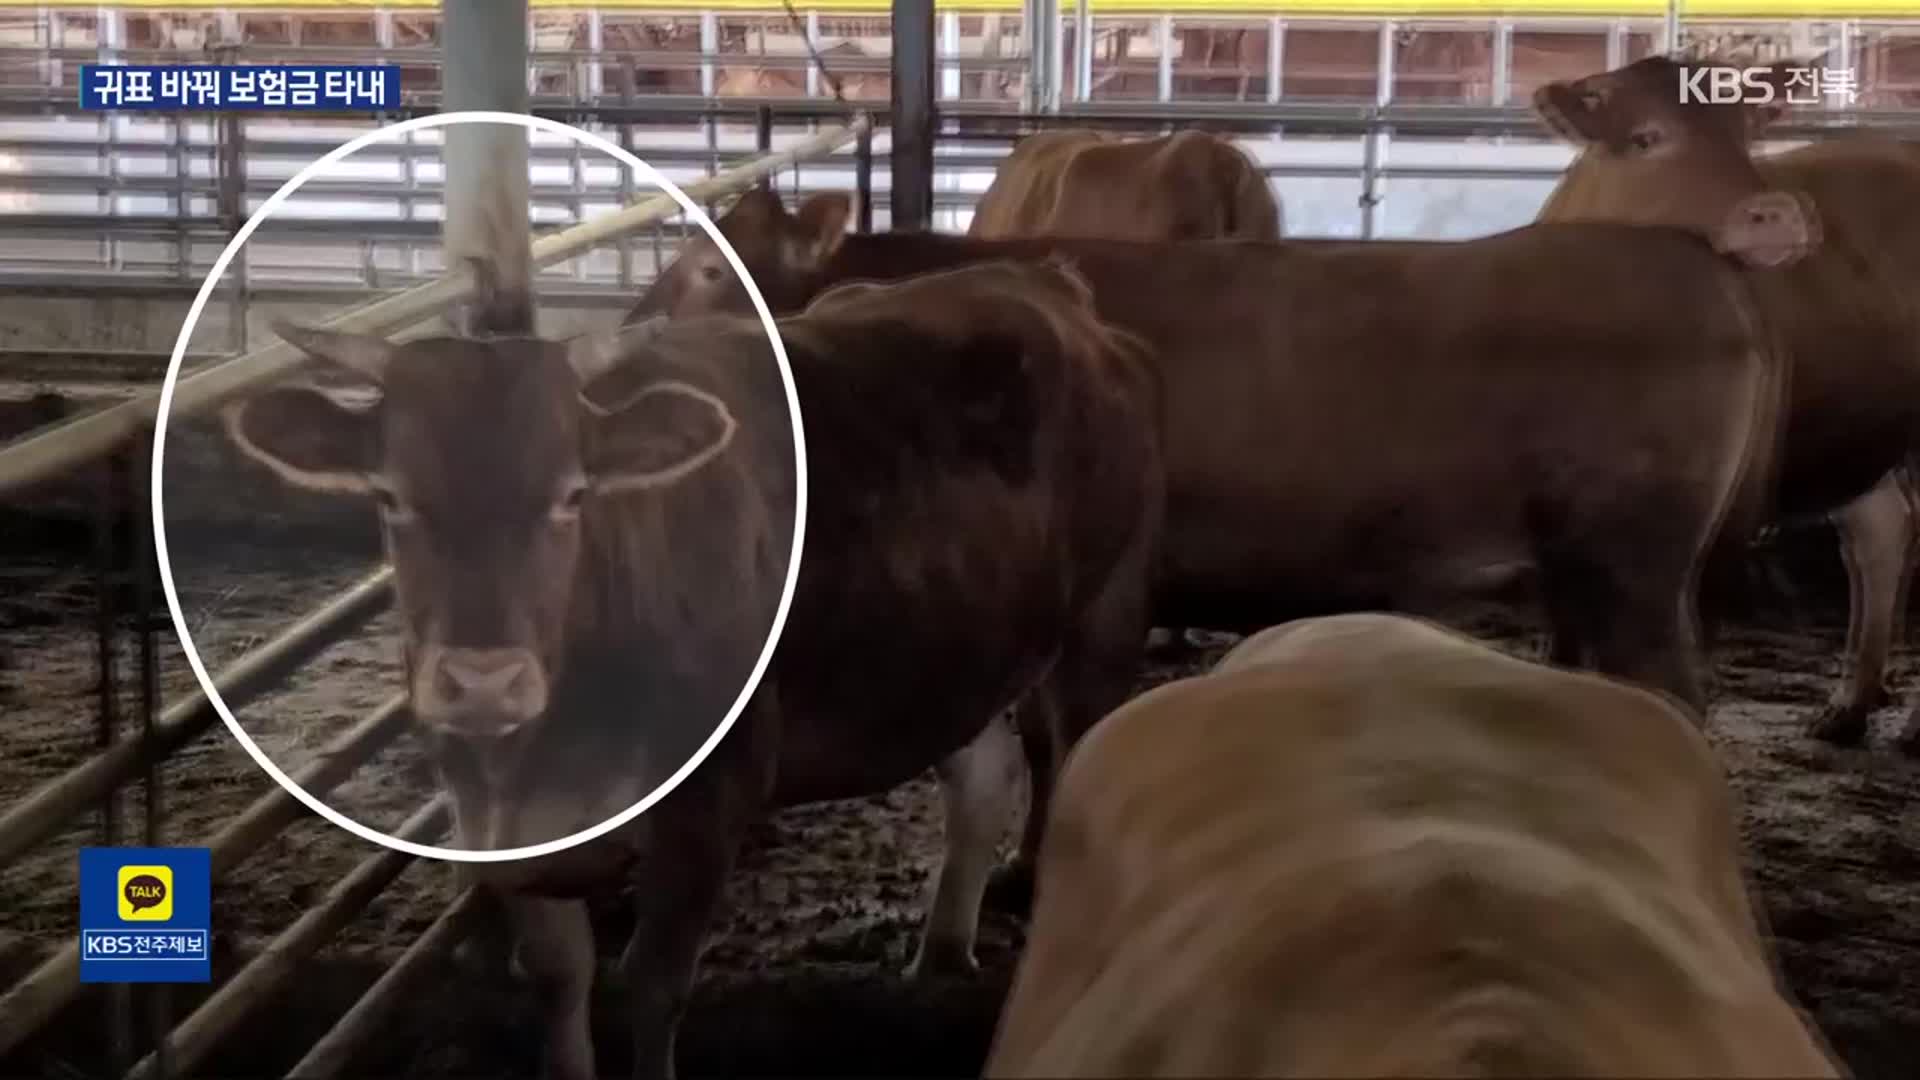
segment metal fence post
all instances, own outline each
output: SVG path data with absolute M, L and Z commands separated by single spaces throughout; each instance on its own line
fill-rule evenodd
M 96 748 L 103 752 L 113 747 L 120 735 L 117 664 L 118 630 L 117 578 L 119 511 L 124 504 L 122 492 L 126 462 L 124 448 L 100 464 L 95 520 L 95 583 L 96 587 L 97 709 Z M 107 1057 L 114 1075 L 122 1074 L 133 1060 L 132 985 L 117 982 L 104 987 L 107 1004 Z M 99 841 L 103 847 L 120 846 L 120 791 L 117 787 L 103 795 L 100 806 Z

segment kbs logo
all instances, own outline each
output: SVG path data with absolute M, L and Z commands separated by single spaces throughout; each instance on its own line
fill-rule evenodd
M 1777 102 L 1790 105 L 1810 105 L 1819 103 L 1822 95 L 1844 98 L 1849 105 L 1857 97 L 1855 80 L 1851 70 L 1818 68 L 1784 68 L 1784 83 L 1774 69 L 1762 67 L 1742 68 L 1723 66 L 1683 66 L 1680 70 L 1680 104 L 1734 104 L 1767 105 Z
M 1681 104 L 1698 103 L 1727 104 L 1770 104 L 1775 99 L 1775 89 L 1764 68 L 1743 69 L 1716 66 L 1712 67 L 1682 67 L 1680 98 Z
M 118 870 L 118 912 L 121 919 L 127 921 L 167 921 L 171 919 L 173 910 L 172 868 L 163 865 L 149 866 L 127 865 Z
M 81 849 L 79 861 L 80 937 L 80 981 L 84 983 L 201 983 L 210 982 L 210 850 L 205 848 L 89 848 Z

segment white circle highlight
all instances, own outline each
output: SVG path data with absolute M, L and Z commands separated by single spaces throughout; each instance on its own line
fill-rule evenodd
M 301 169 L 255 211 L 224 248 L 195 296 L 173 350 L 161 391 L 155 426 L 150 481 L 156 561 L 169 613 L 191 668 L 214 709 L 245 750 L 265 772 L 296 799 L 338 827 L 378 845 L 415 856 L 457 862 L 509 862 L 558 853 L 594 840 L 628 823 L 672 792 L 706 760 L 730 731 L 764 677 L 783 632 L 795 592 L 802 554 L 808 503 L 808 471 L 801 413 L 789 361 L 773 318 L 760 291 L 733 248 L 695 202 L 641 158 L 597 135 L 550 119 L 515 113 L 475 110 L 428 115 L 397 122 L 356 137 Z M 198 319 L 227 266 L 258 227 L 300 187 L 330 165 L 371 144 L 412 131 L 475 122 L 505 123 L 565 136 L 614 157 L 672 197 L 711 238 L 741 280 L 766 331 L 785 388 L 793 432 L 796 472 L 794 533 L 787 576 L 768 638 L 738 697 L 710 737 L 672 776 L 633 806 L 599 824 L 566 837 L 537 844 L 498 850 L 466 850 L 421 844 L 391 836 L 351 820 L 306 791 L 261 751 L 236 720 L 196 651 L 179 602 L 167 546 L 162 477 L 166 431 L 179 370 Z

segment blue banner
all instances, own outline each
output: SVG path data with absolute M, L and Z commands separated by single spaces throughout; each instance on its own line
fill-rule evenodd
M 400 105 L 400 68 L 394 65 L 82 65 L 79 106 L 84 110 L 147 111 L 379 111 Z
M 112 848 L 82 847 L 79 862 L 80 932 L 80 982 L 85 983 L 210 983 L 210 850 L 206 848 Z

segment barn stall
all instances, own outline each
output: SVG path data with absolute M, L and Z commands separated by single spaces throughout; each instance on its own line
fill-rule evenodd
M 12 235 L 0 266 L 0 487 L 6 585 L 0 599 L 0 1072 L 9 1075 L 526 1075 L 535 1058 L 522 990 L 486 946 L 463 951 L 487 917 L 447 872 L 335 830 L 262 775 L 200 694 L 154 580 L 145 488 L 155 394 L 188 302 L 237 226 L 295 171 L 345 140 L 395 119 L 459 106 L 530 109 L 626 145 L 712 208 L 765 175 L 785 194 L 858 191 L 858 229 L 964 229 L 997 160 L 1022 131 L 1076 125 L 1147 133 L 1192 125 L 1232 133 L 1268 173 L 1291 236 L 1465 238 L 1528 222 L 1569 157 L 1522 107 L 1533 87 L 1695 42 L 1765 58 L 1825 54 L 1857 77 L 1855 100 L 1808 111 L 1775 133 L 1787 144 L 1865 125 L 1911 133 L 1920 103 L 1920 27 L 1886 6 L 1801 4 L 1482 4 L 994 3 L 677 8 L 655 3 L 536 3 L 524 15 L 525 85 L 496 77 L 521 36 L 417 4 L 0 6 L 0 225 Z M 366 149 L 292 198 L 227 270 L 193 336 L 168 427 L 168 546 L 194 646 L 251 737 L 307 790 L 376 828 L 432 843 L 445 821 L 401 706 L 388 581 L 365 515 L 287 493 L 235 460 L 206 418 L 219 401 L 281 373 L 291 355 L 264 326 L 282 313 L 396 333 L 428 321 L 467 288 L 441 260 L 459 150 L 445 129 Z M 1716 644 L 1712 734 L 1741 796 L 1751 867 L 1792 986 L 1860 1077 L 1911 1075 L 1920 1041 L 1920 998 L 1906 974 L 1920 958 L 1920 766 L 1885 745 L 1900 716 L 1886 709 L 1866 746 L 1837 750 L 1799 733 L 1837 681 L 1846 603 L 1831 531 L 1817 525 L 1783 533 Z M 982 977 L 926 988 L 904 983 L 922 890 L 939 848 L 939 801 L 925 780 L 878 798 L 788 811 L 752 836 L 680 1041 L 684 1073 L 954 1075 L 977 1073 L 1021 936 L 1018 922 L 990 913 L 981 935 Z M 541 240 L 543 332 L 558 333 L 611 321 L 671 256 L 687 224 L 612 160 L 538 134 L 528 149 L 529 220 Z M 215 851 L 215 981 L 211 987 L 81 987 L 76 978 L 75 848 L 96 843 L 204 844 Z M 207 60 L 225 63 L 399 63 L 406 101 L 383 116 L 99 116 L 74 105 L 80 63 Z M 1448 617 L 1523 651 L 1539 648 L 1529 613 L 1475 607 Z M 605 972 L 595 1007 L 603 1071 L 624 1069 L 620 984 Z M 1177 642 L 1154 653 L 1140 686 L 1204 669 L 1221 651 Z M 1897 696 L 1916 681 L 1901 649 L 1890 678 Z M 617 942 L 624 914 L 617 903 L 596 914 Z

